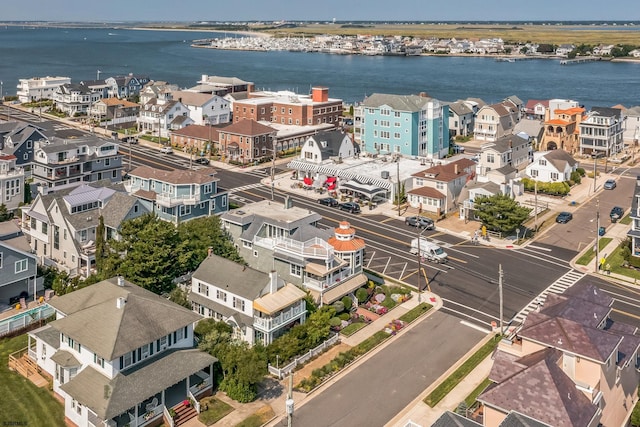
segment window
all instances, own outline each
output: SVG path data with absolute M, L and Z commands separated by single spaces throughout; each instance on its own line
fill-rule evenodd
M 211 183 L 203 185 L 203 189 L 205 194 L 211 193 L 213 191 L 212 188 L 213 188 Z
M 227 296 L 226 292 L 223 291 L 218 289 L 217 291 L 216 289 L 216 298 L 221 301 L 226 302 L 227 300 Z
M 252 248 L 252 242 L 244 240 L 243 241 L 243 247 L 246 248 L 250 248 L 248 249 Z
M 550 175 L 551 180 L 556 181 L 558 180 L 558 173 L 554 172 L 553 171 Z
M 545 166 L 547 163 L 545 159 L 540 159 L 538 163 L 543 166 Z
M 301 277 L 302 275 L 302 270 L 301 266 L 293 264 L 290 264 L 290 274 L 297 277 Z
M 16 261 L 15 264 L 15 273 L 17 274 L 26 271 L 28 267 L 28 260 L 26 259 L 21 259 L 23 260 Z
M 191 206 L 189 205 L 181 205 L 180 208 L 180 216 L 186 216 L 191 214 Z
M 0 252 L 0 268 L 4 267 L 3 266 L 3 252 Z
M 42 225 L 41 229 L 43 234 L 48 234 L 48 224 L 43 222 Z
M 104 359 L 100 357 L 96 354 L 94 352 L 94 363 L 98 365 L 103 368 L 104 368 Z
M 495 162 L 495 158 L 493 153 L 487 153 L 487 163 L 493 163 Z
M 245 307 L 245 302 L 244 300 L 239 298 L 233 297 L 233 307 L 238 310 L 243 311 L 244 311 Z
M 532 177 L 534 178 L 538 177 L 538 170 L 534 169 L 533 168 L 530 172 Z
M 380 125 L 383 127 L 388 127 L 390 126 L 390 122 L 387 120 L 381 120 Z
M 390 132 L 386 131 L 381 131 L 380 133 L 380 137 L 384 139 L 389 139 L 390 137 Z

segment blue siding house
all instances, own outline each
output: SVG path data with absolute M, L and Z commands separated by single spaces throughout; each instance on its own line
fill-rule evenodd
M 449 151 L 448 106 L 433 98 L 421 95 L 408 95 L 374 94 L 364 100 L 362 104 L 362 125 L 361 148 L 362 152 L 373 154 L 393 154 L 407 157 L 442 158 L 448 155 Z
M 126 190 L 144 203 L 150 211 L 155 213 L 162 219 L 176 224 L 196 218 L 220 214 L 228 211 L 228 193 L 218 191 L 217 183 L 219 179 L 215 177 L 215 171 L 212 167 L 196 170 L 178 170 L 166 171 L 145 166 L 141 166 L 129 172 L 130 180 L 125 183 Z

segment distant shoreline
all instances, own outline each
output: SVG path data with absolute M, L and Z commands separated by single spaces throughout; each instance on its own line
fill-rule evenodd
M 270 38 L 273 36 L 267 33 L 252 31 L 231 31 L 225 30 L 203 29 L 196 29 L 174 28 L 150 27 L 120 27 L 120 28 L 129 30 L 146 31 L 155 31 L 194 32 L 222 33 L 232 34 L 236 34 L 254 37 Z

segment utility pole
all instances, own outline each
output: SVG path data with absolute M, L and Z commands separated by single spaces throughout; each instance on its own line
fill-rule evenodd
M 418 304 L 422 303 L 421 302 L 421 273 L 422 275 L 421 261 L 422 257 L 421 248 L 420 242 L 422 233 L 418 231 L 417 235 L 418 263 Z M 418 230 L 418 227 L 416 227 L 416 230 Z
M 274 135 L 272 135 L 272 140 L 273 144 L 272 151 L 272 157 L 271 178 L 271 199 L 273 202 L 274 198 L 274 181 L 275 177 L 276 155 L 276 149 L 277 137 Z
M 503 272 L 501 264 L 499 264 L 499 300 L 500 308 L 499 306 L 500 326 L 500 333 L 502 336 L 504 332 L 503 329 Z
M 291 372 L 289 378 L 289 383 L 287 399 L 286 398 L 285 404 L 287 416 L 287 426 L 292 427 L 292 420 L 294 409 L 294 404 L 292 392 L 293 386 L 293 372 Z
M 599 255 L 599 230 L 600 226 L 599 225 L 600 221 L 599 204 L 599 200 L 597 197 L 596 202 L 596 234 L 595 249 L 594 247 L 595 253 L 595 272 L 598 273 L 599 269 L 600 262 Z
M 537 181 L 538 180 L 534 181 L 534 229 L 537 234 L 538 224 L 538 217 L 537 188 Z
M 400 170 L 399 166 L 399 157 L 396 161 L 397 167 L 397 179 L 398 183 L 397 190 L 397 199 L 398 211 L 398 215 L 401 216 L 400 206 L 401 198 L 401 190 L 399 170 Z
M 596 189 L 597 173 L 596 165 L 597 163 L 597 153 L 594 149 L 593 154 L 594 158 L 593 173 L 593 177 L 594 181 L 593 190 L 594 194 L 596 193 Z

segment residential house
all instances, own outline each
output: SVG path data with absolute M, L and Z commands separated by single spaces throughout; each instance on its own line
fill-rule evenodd
M 535 152 L 533 162 L 526 167 L 526 175 L 537 181 L 544 182 L 560 182 L 569 181 L 572 173 L 578 168 L 579 164 L 571 155 L 562 150 L 554 150 L 545 152 Z
M 511 95 L 503 100 L 503 104 L 508 105 L 509 105 L 514 109 L 517 111 L 517 118 L 516 122 L 520 120 L 522 118 L 525 108 L 525 104 L 521 99 L 514 95 Z
M 53 299 L 48 302 L 56 310 L 56 320 L 29 333 L 27 358 L 52 378 L 53 392 L 63 401 L 66 424 L 78 426 L 139 426 L 173 424 L 169 409 L 181 407 L 184 400 L 193 399 L 196 412 L 199 408 L 198 400 L 212 393 L 215 358 L 194 347 L 193 323 L 202 318 L 195 313 L 119 277 L 106 280 Z
M 475 139 L 483 141 L 495 141 L 500 138 L 512 133 L 514 127 L 518 121 L 520 116 L 520 111 L 511 101 L 504 101 L 500 103 L 482 106 L 476 115 L 474 125 L 474 135 Z
M 637 147 L 640 140 L 640 106 L 635 106 L 623 110 L 625 125 L 623 136 L 624 141 L 632 146 Z
M 354 291 L 366 283 L 367 279 L 363 272 L 363 264 L 365 244 L 363 240 L 355 237 L 355 231 L 348 223 L 342 224 L 332 234 L 316 226 L 321 217 L 318 213 L 290 205 L 291 201 L 287 199 L 284 204 L 266 200 L 245 205 L 241 209 L 230 211 L 221 216 L 223 226 L 230 234 L 240 254 L 252 268 L 262 271 L 274 271 L 287 282 L 308 290 L 320 304 L 329 304 Z
M 215 95 L 185 91 L 174 91 L 171 95 L 174 100 L 177 100 L 187 107 L 189 111 L 189 116 L 196 125 L 215 125 L 227 123 L 231 122 L 231 114 L 230 103 L 222 97 Z
M 531 148 L 528 139 L 518 135 L 506 135 L 492 142 L 486 143 L 481 146 L 480 158 L 478 162 L 478 176 L 481 177 L 493 170 L 501 168 L 508 165 L 518 171 L 524 170 L 530 161 L 530 154 Z
M 630 57 L 639 58 L 640 58 L 640 49 L 632 49 L 628 54 Z
M 549 108 L 549 100 L 539 100 L 531 99 L 527 101 L 524 109 L 524 113 L 527 118 L 533 119 L 544 120 L 546 116 L 547 112 Z
M 331 124 L 335 127 L 339 126 L 339 119 L 343 113 L 342 100 L 329 97 L 329 88 L 318 86 L 312 88 L 311 95 L 301 95 L 289 91 L 273 92 L 251 92 L 247 99 L 234 100 L 232 114 L 234 123 L 247 119 L 291 125 L 306 125 Z
M 575 50 L 575 45 L 571 44 L 560 44 L 555 50 L 556 57 L 557 56 L 562 56 L 566 57 L 569 53 Z
M 118 152 L 118 145 L 114 140 L 102 138 L 92 134 L 79 138 L 64 140 L 56 137 L 44 142 L 37 141 L 35 145 L 32 173 L 36 181 L 41 183 L 46 188 L 60 188 L 64 186 L 72 186 L 88 182 L 94 182 L 107 179 L 113 182 L 120 182 L 122 177 L 122 159 Z
M 580 124 L 584 117 L 585 109 L 578 105 L 577 101 L 554 99 L 549 101 L 549 107 L 545 116 L 543 127 L 544 129 L 539 145 L 540 151 L 554 150 L 559 149 L 564 150 L 571 154 L 577 154 L 579 147 L 579 140 Z
M 606 56 L 610 56 L 613 49 L 614 49 L 615 45 L 607 45 L 601 44 L 593 48 L 592 53 L 593 55 Z
M 139 131 L 168 139 L 170 130 L 178 130 L 195 122 L 189 117 L 189 108 L 179 101 L 171 99 L 171 92 L 163 93 L 161 98 L 152 98 L 142 106 L 137 122 Z
M 514 411 L 551 426 L 625 426 L 638 399 L 638 350 L 640 343 L 636 328 L 613 320 L 611 316 L 613 299 L 606 293 L 591 284 L 577 283 L 562 294 L 550 293 L 539 309 L 528 314 L 521 328 L 500 344 L 493 356 L 493 365 L 489 378 L 493 382 L 477 399 L 483 406 L 483 425 L 489 427 L 501 425 L 509 412 Z
M 220 214 L 228 211 L 228 193 L 218 191 L 218 179 L 213 168 L 204 168 L 196 170 L 183 170 L 179 169 L 168 171 L 145 166 L 141 166 L 129 172 L 130 179 L 124 184 L 127 192 L 138 198 L 148 210 L 155 213 L 160 218 L 175 224 L 197 218 Z
M 423 93 L 419 95 L 400 95 L 374 94 L 365 99 L 362 103 L 361 134 L 361 151 L 372 154 L 391 154 L 411 157 L 415 156 L 427 158 L 443 158 L 449 154 L 449 109 L 447 105 Z
M 228 94 L 235 94 L 239 93 L 248 94 L 254 90 L 254 83 L 245 81 L 241 79 L 234 77 L 208 76 L 210 75 L 203 74 L 201 78 L 198 82 L 198 86 L 197 86 L 188 90 L 203 93 L 207 93 L 223 97 Z
M 636 179 L 636 184 L 634 188 L 634 192 L 629 215 L 631 219 L 631 225 L 627 235 L 631 241 L 631 255 L 635 257 L 640 257 L 640 175 Z
M 140 104 L 144 105 L 150 101 L 154 98 L 157 98 L 163 100 L 169 100 L 173 99 L 171 93 L 179 90 L 178 86 L 174 84 L 170 84 L 164 81 L 149 81 L 143 88 L 140 93 Z
M 30 206 L 22 207 L 21 229 L 29 237 L 31 249 L 42 265 L 52 266 L 73 276 L 80 275 L 86 277 L 95 271 L 95 251 L 98 227 L 102 216 L 105 229 L 105 239 L 119 239 L 119 230 L 123 221 L 138 217 L 151 211 L 141 201 L 111 187 L 103 187 L 83 184 L 76 187 L 63 189 L 47 194 L 38 194 Z
M 110 98 L 104 98 L 97 101 L 92 104 L 88 111 L 89 117 L 97 122 L 98 126 L 129 125 L 135 125 L 140 112 L 141 107 L 139 104 L 115 97 Z
M 219 144 L 225 159 L 243 164 L 267 157 L 271 158 L 273 153 L 276 130 L 269 126 L 259 123 L 252 119 L 248 119 L 235 122 L 223 128 L 219 129 Z
M 0 123 L 0 152 L 5 155 L 14 155 L 16 158 L 16 166 L 24 167 L 30 170 L 30 165 L 34 159 L 34 152 L 35 144 L 38 140 L 42 143 L 48 141 L 43 129 L 32 124 L 21 122 L 13 121 L 11 122 Z
M 411 207 L 417 208 L 422 212 L 427 212 L 439 217 L 457 209 L 461 191 L 465 184 L 475 176 L 476 163 L 469 159 L 464 158 L 450 163 L 435 165 L 412 175 L 413 179 L 412 186 L 414 188 L 407 192 L 407 200 Z
M 16 210 L 24 201 L 24 195 L 25 173 L 23 168 L 16 166 L 16 156 L 0 154 L 0 205 L 4 205 L 9 212 Z
M 324 131 L 308 137 L 301 149 L 300 158 L 310 162 L 319 164 L 334 159 L 340 161 L 340 160 L 356 156 L 356 149 L 349 135 L 340 130 L 333 130 L 331 131 Z
M 0 308 L 4 309 L 13 304 L 19 303 L 21 298 L 24 298 L 24 302 L 28 299 L 33 299 L 36 292 L 37 259 L 35 255 L 19 249 L 3 241 L 0 241 Z
M 608 157 L 616 156 L 623 151 L 624 146 L 623 141 L 623 121 L 622 110 L 618 108 L 600 107 L 592 107 L 583 120 L 579 123 L 579 140 L 580 154 L 602 155 Z
M 151 82 L 149 76 L 145 75 L 135 75 L 131 73 L 125 76 L 113 76 L 106 79 L 105 82 L 109 87 L 108 92 L 108 97 L 126 98 L 139 95 L 144 86 Z
M 468 137 L 473 135 L 474 121 L 475 114 L 471 107 L 463 101 L 459 100 L 452 103 L 448 104 L 449 110 L 449 117 L 448 121 L 449 133 L 451 137 L 461 136 L 464 137 Z
M 75 84 L 68 83 L 59 86 L 53 93 L 53 99 L 55 103 L 55 107 L 62 112 L 72 117 L 86 114 L 92 105 L 99 100 L 101 96 L 100 92 L 92 92 L 87 86 L 80 84 Z
M 70 77 L 48 77 L 36 77 L 25 79 L 20 79 L 17 88 L 17 92 L 18 100 L 22 103 L 26 103 L 46 99 L 53 99 L 54 92 L 59 86 L 72 83 Z
M 210 253 L 193 274 L 189 296 L 194 311 L 203 315 L 229 324 L 233 329 L 233 335 L 253 345 L 257 343 L 269 345 L 278 337 L 283 335 L 294 325 L 304 323 L 306 318 L 306 292 L 278 277 L 274 270 L 268 274 Z
M 219 130 L 226 125 L 218 126 L 204 126 L 192 124 L 181 129 L 170 132 L 170 144 L 173 146 L 181 147 L 187 152 L 193 152 L 194 154 L 205 155 L 209 153 L 216 153 L 220 150 L 219 139 Z
M 86 86 L 92 92 L 99 93 L 101 98 L 109 98 L 109 91 L 110 85 L 105 82 L 105 80 L 84 80 L 79 82 L 82 85 Z

